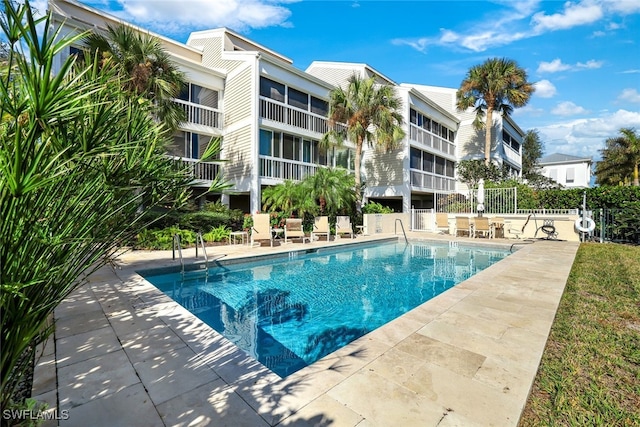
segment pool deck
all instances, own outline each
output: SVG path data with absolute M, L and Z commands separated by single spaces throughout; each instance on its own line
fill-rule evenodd
M 283 380 L 278 377 L 140 277 L 135 271 L 176 264 L 169 252 L 130 251 L 119 258 L 117 269 L 105 267 L 93 275 L 89 284 L 79 289 L 55 310 L 56 333 L 45 345 L 35 370 L 33 398 L 50 403 L 50 411 L 65 419 L 45 422 L 44 426 L 80 426 L 297 426 L 369 427 L 374 426 L 516 426 L 527 399 L 579 243 L 541 240 L 520 247 L 515 253 L 442 294 Z M 237 245 L 206 248 L 210 258 L 232 258 L 322 246 L 324 242 L 255 248 Z M 429 233 L 409 233 L 410 239 L 439 239 L 444 237 Z M 475 243 L 509 245 L 518 241 L 474 239 Z M 376 240 L 374 236 L 358 236 L 356 241 Z M 185 258 L 193 260 L 193 252 L 185 250 Z M 330 245 L 350 242 L 342 238 Z M 472 242 L 459 237 L 458 242 Z

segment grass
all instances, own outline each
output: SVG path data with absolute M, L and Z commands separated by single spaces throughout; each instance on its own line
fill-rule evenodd
M 520 426 L 640 426 L 640 247 L 611 244 L 582 244 L 578 252 L 549 337 L 533 387 L 520 421 Z

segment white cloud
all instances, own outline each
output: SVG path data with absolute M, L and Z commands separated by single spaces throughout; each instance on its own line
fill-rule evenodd
M 539 33 L 547 31 L 553 31 L 570 28 L 595 22 L 602 18 L 604 13 L 601 6 L 592 2 L 586 2 L 575 4 L 568 2 L 564 4 L 564 10 L 560 13 L 546 15 L 543 11 L 533 15 L 532 22 L 535 32 Z
M 625 15 L 640 12 L 640 3 L 636 0 L 603 0 L 602 3 L 603 7 L 612 13 L 619 13 Z
M 541 81 L 534 83 L 535 90 L 534 95 L 543 98 L 550 98 L 554 96 L 557 92 L 556 87 L 548 80 L 541 80 Z
M 557 58 L 549 62 L 540 62 L 538 67 L 537 72 L 541 74 L 546 73 L 553 73 L 570 70 L 575 71 L 581 69 L 597 69 L 602 67 L 604 61 L 589 60 L 585 63 L 578 62 L 575 65 L 565 64 L 559 59 Z
M 585 63 L 580 63 L 579 61 L 576 65 L 577 68 L 596 69 L 601 68 L 603 64 L 603 61 L 590 60 Z
M 566 116 L 576 115 L 580 114 L 584 114 L 588 112 L 587 110 L 569 101 L 564 101 L 566 102 L 561 102 L 556 105 L 550 112 L 555 115 Z
M 619 111 L 599 117 L 562 122 L 537 128 L 545 144 L 545 153 L 561 153 L 582 156 L 591 156 L 595 158 L 599 156 L 599 152 L 604 146 L 606 139 L 619 136 L 619 129 L 626 127 L 640 129 L 640 112 L 635 112 L 624 110 Z
M 560 59 L 555 59 L 550 62 L 540 62 L 539 66 L 537 70 L 538 73 L 553 73 L 567 70 L 571 68 L 571 65 L 563 64 Z
M 620 101 L 624 101 L 634 103 L 640 103 L 640 94 L 637 89 L 633 88 L 625 88 L 620 94 L 617 99 Z
M 192 0 L 185 2 L 171 1 L 117 0 L 122 10 L 118 14 L 140 24 L 153 27 L 156 31 L 161 30 L 163 34 L 184 31 L 184 27 L 199 29 L 207 29 L 219 27 L 228 27 L 237 31 L 241 31 L 253 28 L 262 28 L 272 26 L 291 25 L 286 21 L 291 15 L 291 11 L 280 5 L 290 3 L 290 1 L 250 0 Z

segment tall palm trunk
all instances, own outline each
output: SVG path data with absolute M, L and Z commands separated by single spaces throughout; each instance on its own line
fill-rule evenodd
M 361 161 L 363 145 L 364 142 L 362 137 L 358 137 L 356 145 L 354 164 L 355 172 L 355 180 L 356 210 L 358 213 L 361 212 L 362 206 L 361 181 Z
M 493 122 L 492 117 L 493 113 L 493 109 L 490 105 L 487 109 L 485 135 L 485 147 L 484 149 L 485 165 L 489 166 L 491 158 L 491 150 L 492 128 Z
M 634 166 L 634 175 L 633 185 L 636 186 L 640 186 L 639 171 L 639 164 L 637 161 Z

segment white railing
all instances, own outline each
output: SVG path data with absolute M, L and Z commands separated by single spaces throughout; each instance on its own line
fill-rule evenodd
M 220 172 L 220 165 L 215 163 L 206 162 L 202 162 L 198 159 L 177 157 L 175 156 L 170 156 L 176 161 L 182 163 L 185 167 L 189 168 L 190 174 L 194 180 L 203 181 L 213 181 Z
M 450 191 L 455 191 L 455 179 L 441 176 L 414 169 L 410 169 L 411 186 L 416 188 L 429 190 Z
M 285 180 L 292 180 L 301 181 L 306 177 L 315 174 L 315 170 L 320 166 L 313 164 L 290 160 L 260 156 L 260 176 L 264 178 L 269 178 Z
M 455 145 L 449 141 L 435 135 L 430 132 L 410 123 L 410 139 L 414 141 L 437 150 L 448 155 L 455 156 Z
M 222 129 L 223 121 L 222 111 L 210 107 L 177 99 L 172 100 L 177 104 L 181 106 L 185 113 L 187 123 L 192 123 L 218 129 Z
M 289 125 L 324 135 L 329 129 L 329 123 L 326 117 L 295 107 L 264 97 L 260 97 L 260 117 L 266 119 Z M 344 130 L 344 125 L 337 124 L 338 130 Z
M 517 165 L 521 165 L 522 163 L 522 157 L 520 153 L 512 148 L 511 146 L 506 143 L 503 142 L 504 150 L 506 158 Z
M 517 209 L 516 212 L 518 214 L 522 214 L 529 215 L 527 214 L 544 215 L 578 215 L 580 209 L 546 209 Z
M 518 212 L 517 207 L 517 188 L 490 188 L 485 190 L 484 209 L 484 214 L 512 214 Z M 436 193 L 435 204 L 437 212 L 459 213 L 474 214 L 477 212 L 477 190 L 473 190 L 466 194 L 457 193 L 447 194 Z

